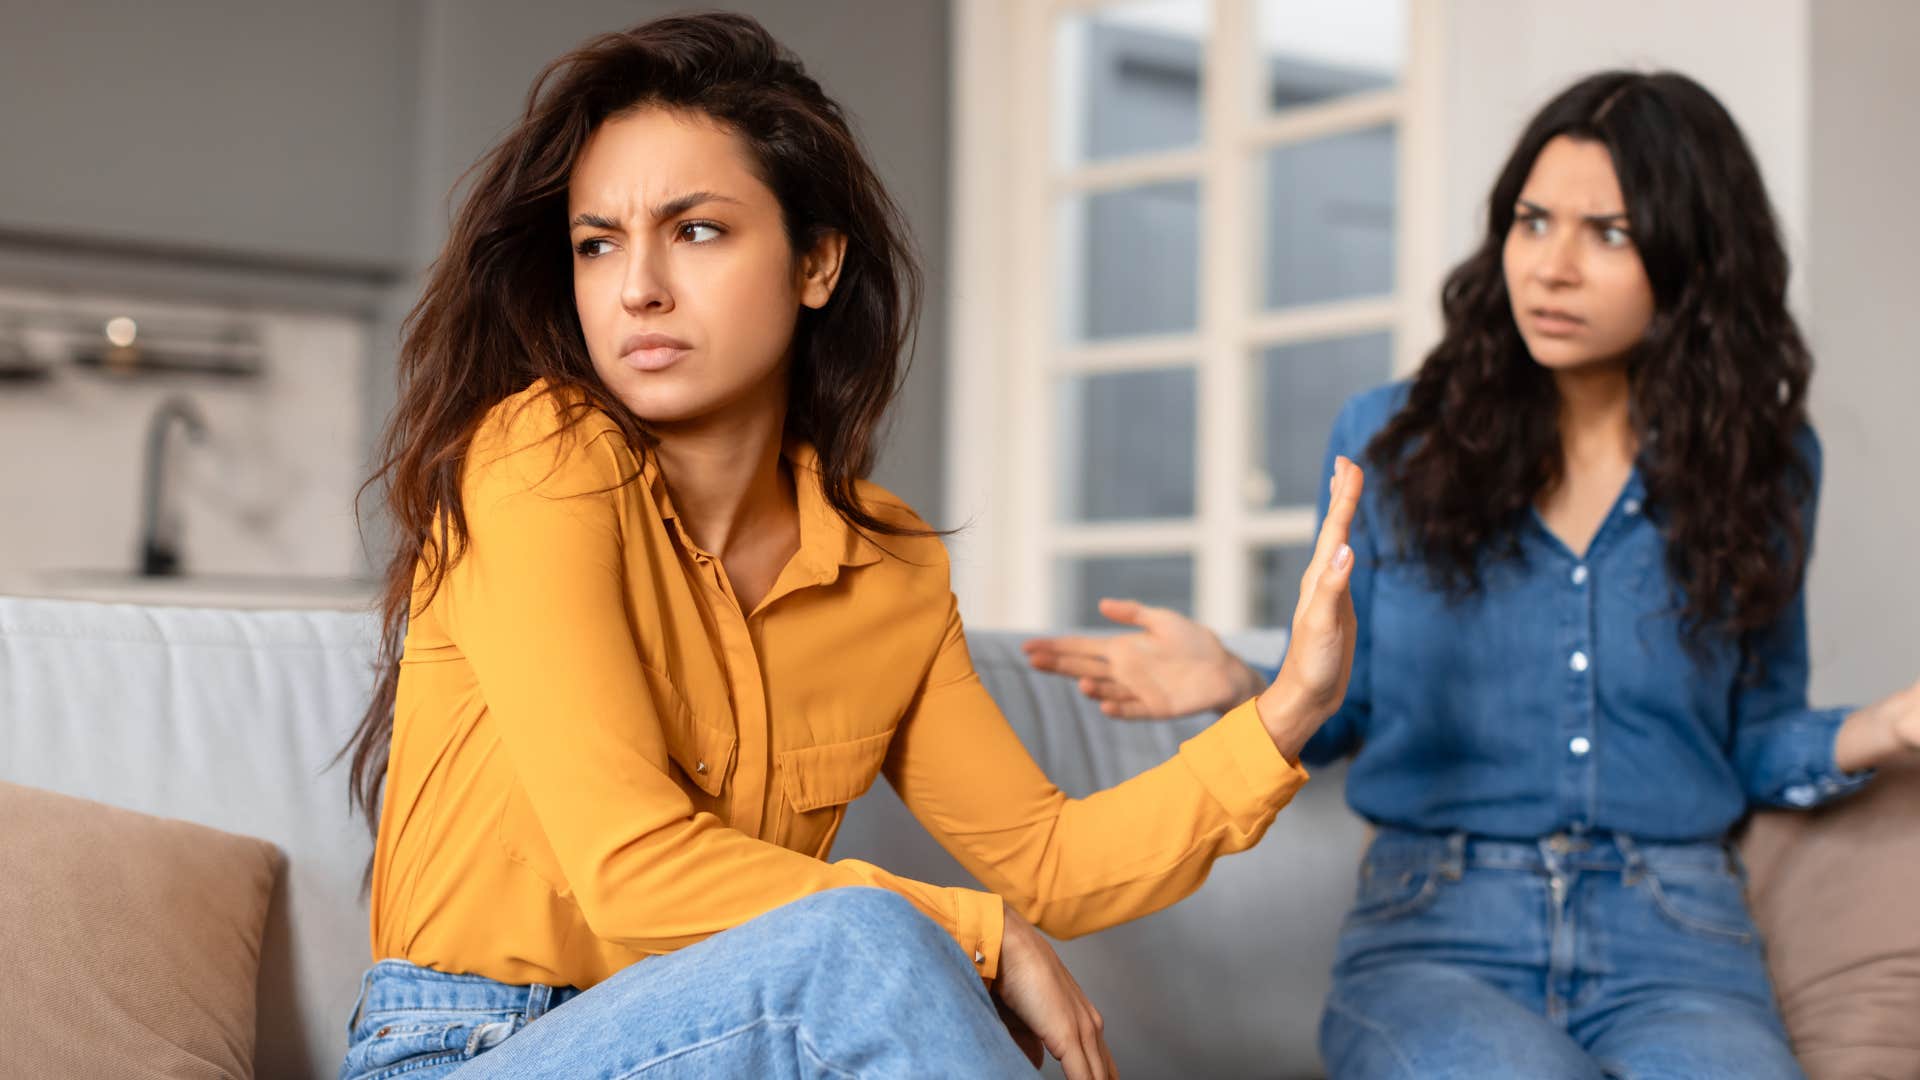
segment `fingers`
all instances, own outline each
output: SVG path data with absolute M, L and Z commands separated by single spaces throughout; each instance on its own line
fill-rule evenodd
M 1022 648 L 1031 666 L 1038 670 L 1070 675 L 1088 674 L 1086 670 L 1067 670 L 1062 664 L 1084 665 L 1090 663 L 1098 663 L 1104 667 L 1111 638 L 1074 636 L 1062 636 L 1053 638 L 1032 639 L 1023 643 Z
M 1343 549 L 1350 551 L 1351 526 L 1356 515 L 1364 485 L 1364 471 L 1343 456 L 1336 459 L 1335 474 L 1331 482 L 1333 494 L 1317 538 L 1315 553 L 1303 577 L 1300 600 L 1296 608 L 1296 615 L 1309 609 L 1321 579 Z
M 1114 700 L 1103 700 L 1100 706 L 1102 713 L 1110 717 L 1126 719 L 1160 719 L 1162 714 L 1137 697 L 1131 697 Z
M 1119 701 L 1134 698 L 1134 694 L 1113 678 L 1098 676 L 1088 676 L 1079 679 L 1077 685 L 1082 694 L 1096 701 Z
M 1320 572 L 1311 592 L 1304 600 L 1296 618 L 1303 613 L 1306 617 L 1305 626 L 1327 630 L 1335 629 L 1342 624 L 1343 606 L 1351 602 L 1348 593 L 1354 561 L 1354 557 L 1351 547 L 1343 544 L 1336 552 L 1331 562 Z
M 1036 654 L 1029 654 L 1029 664 L 1040 670 L 1075 678 L 1106 678 L 1110 672 L 1110 663 L 1105 656 L 1088 656 L 1080 654 Z
M 1096 1080 L 1091 1063 L 1088 1058 L 1083 1044 L 1076 1039 L 1062 1044 L 1059 1052 L 1055 1052 L 1051 1046 L 1048 1050 L 1059 1060 L 1067 1080 Z
M 1142 625 L 1142 618 L 1148 613 L 1155 610 L 1132 599 L 1103 598 L 1097 603 L 1101 614 L 1112 621 L 1129 625 Z
M 1323 566 L 1330 561 L 1339 547 L 1349 541 L 1351 525 L 1357 510 L 1364 485 L 1364 472 L 1346 457 L 1338 457 L 1336 463 L 1329 508 L 1320 528 L 1313 563 L 1317 566 Z

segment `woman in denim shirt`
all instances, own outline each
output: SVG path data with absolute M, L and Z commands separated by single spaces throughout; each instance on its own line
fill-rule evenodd
M 1809 708 L 1803 581 L 1817 503 L 1821 455 L 1803 408 L 1811 361 L 1785 302 L 1788 266 L 1757 167 L 1732 119 L 1709 93 L 1685 77 L 1613 72 L 1587 78 L 1551 101 L 1530 124 L 1493 187 L 1484 242 L 1445 284 L 1446 334 L 1413 381 L 1357 396 L 1336 419 L 1328 454 L 1363 462 L 1374 475 L 1353 532 L 1358 648 L 1347 700 L 1301 755 L 1312 766 L 1355 755 L 1346 788 L 1353 808 L 1378 827 L 1342 935 L 1320 1041 L 1332 1077 L 1798 1077 L 1727 835 L 1751 805 L 1809 808 L 1859 788 L 1875 764 L 1920 746 L 1920 685 L 1862 710 Z M 1227 655 L 1213 634 L 1172 612 L 1108 600 L 1102 610 L 1144 633 L 1030 642 L 1034 666 L 1071 675 L 1114 716 L 1170 716 L 1244 701 L 1271 677 Z

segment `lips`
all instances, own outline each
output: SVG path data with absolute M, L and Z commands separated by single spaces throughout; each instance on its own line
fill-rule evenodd
M 1528 313 L 1531 320 L 1539 331 L 1549 335 L 1562 335 L 1574 333 L 1585 326 L 1585 320 L 1561 309 L 1543 308 L 1532 308 Z
M 621 342 L 619 355 L 622 362 L 632 368 L 644 372 L 658 371 L 667 368 L 691 351 L 692 346 L 683 340 L 660 332 L 648 332 L 628 336 Z

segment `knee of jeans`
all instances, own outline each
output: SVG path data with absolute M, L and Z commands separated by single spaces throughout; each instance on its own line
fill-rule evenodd
M 880 951 L 906 955 L 932 948 L 943 948 L 950 945 L 945 932 L 903 897 L 886 889 L 867 887 L 845 887 L 826 891 L 802 901 L 808 911 L 800 929 L 811 945 L 834 945 L 857 941 Z

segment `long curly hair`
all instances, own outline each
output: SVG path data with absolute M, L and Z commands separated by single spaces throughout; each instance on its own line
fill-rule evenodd
M 437 591 L 450 565 L 434 553 L 463 551 L 467 525 L 459 489 L 471 437 L 492 407 L 543 378 L 575 422 L 593 408 L 612 418 L 634 448 L 652 443 L 644 424 L 597 378 L 574 304 L 566 209 L 570 174 L 587 141 L 606 119 L 636 108 L 655 106 L 703 113 L 735 133 L 782 208 L 785 229 L 796 259 L 831 230 L 848 240 L 837 285 L 824 308 L 801 309 L 792 346 L 786 435 L 814 444 L 827 500 L 850 524 L 889 536 L 919 531 L 880 520 L 860 504 L 855 485 L 872 467 L 879 430 L 904 376 L 923 279 L 900 212 L 880 182 L 845 116 L 794 56 L 749 17 L 717 13 L 662 18 L 591 39 L 549 64 L 533 83 L 520 120 L 469 172 L 473 179 L 422 295 L 406 321 L 399 361 L 400 394 L 382 441 L 378 466 L 361 493 L 382 482 L 396 543 L 386 570 L 374 697 L 340 757 L 351 754 L 349 797 L 377 833 L 406 620 Z M 417 593 L 414 573 L 426 569 Z
M 1663 529 L 1669 573 L 1685 596 L 1681 617 L 1691 638 L 1706 633 L 1747 634 L 1774 622 L 1801 587 L 1810 539 L 1804 514 L 1815 476 L 1795 444 L 1803 426 L 1812 359 L 1785 301 L 1790 268 L 1758 167 L 1732 116 L 1705 88 L 1680 74 L 1609 71 L 1586 77 L 1556 97 L 1532 119 L 1500 173 L 1487 203 L 1487 228 L 1478 250 L 1451 272 L 1441 293 L 1446 332 L 1414 378 L 1407 402 L 1366 449 L 1398 506 L 1401 549 L 1419 554 L 1435 582 L 1457 598 L 1478 591 L 1488 559 L 1519 558 L 1519 523 L 1536 498 L 1564 476 L 1557 389 L 1550 373 L 1532 359 L 1513 318 L 1503 267 L 1503 249 L 1522 188 L 1543 146 L 1560 135 L 1599 143 L 1610 153 L 1657 309 L 1643 339 L 1628 358 L 1632 422 L 1641 442 L 1648 511 Z

